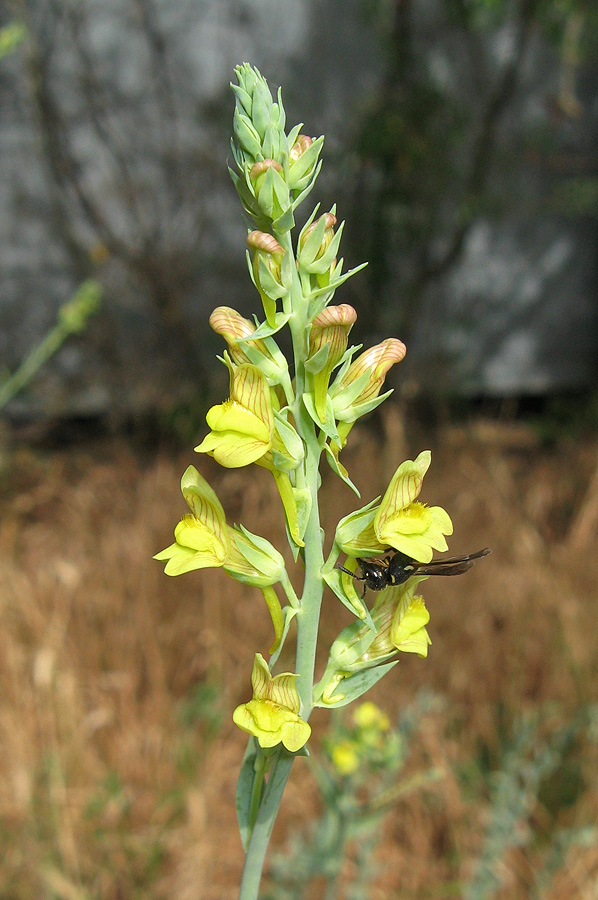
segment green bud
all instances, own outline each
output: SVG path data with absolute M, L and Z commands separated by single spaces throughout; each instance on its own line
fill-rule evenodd
M 262 155 L 260 136 L 249 119 L 241 115 L 238 108 L 236 108 L 233 115 L 233 127 L 235 136 L 241 149 L 254 159 L 259 159 Z
M 82 331 L 88 320 L 99 308 L 101 300 L 102 289 L 98 282 L 90 279 L 83 282 L 78 289 L 72 299 L 61 307 L 58 314 L 59 321 L 63 328 L 69 332 L 74 333 Z
M 316 172 L 319 157 L 325 137 L 320 137 L 314 141 L 306 135 L 299 135 L 296 142 L 289 152 L 289 186 L 291 190 L 298 192 L 305 189 Z

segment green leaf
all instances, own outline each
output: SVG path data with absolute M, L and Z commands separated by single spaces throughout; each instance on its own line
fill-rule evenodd
M 327 443 L 324 448 L 326 452 L 326 458 L 328 463 L 331 468 L 356 495 L 357 497 L 361 497 L 360 492 L 350 478 L 346 469 L 339 461 Z
M 287 136 L 287 141 L 289 150 L 294 146 L 300 133 L 304 123 L 299 123 L 290 130 Z
M 257 755 L 257 745 L 254 738 L 250 738 L 241 766 L 236 792 L 236 810 L 242 845 L 246 852 L 251 834 L 250 827 L 251 798 L 255 776 L 255 763 Z
M 267 322 L 263 322 L 251 335 L 246 338 L 238 338 L 237 343 L 241 344 L 245 341 L 252 341 L 266 337 L 276 333 L 284 327 L 290 318 L 292 313 L 286 313 L 278 312 L 275 316 L 275 324 L 271 327 Z
M 305 369 L 313 375 L 319 373 L 325 366 L 329 356 L 330 350 L 330 344 L 327 343 L 322 346 L 311 356 L 305 361 Z
M 288 407 L 279 412 L 274 410 L 275 425 L 276 431 L 286 450 L 289 459 L 294 461 L 294 465 L 289 465 L 287 471 L 294 469 L 303 459 L 305 454 L 303 442 L 294 427 L 287 421 Z
M 304 537 L 312 507 L 312 497 L 309 488 L 293 488 L 293 494 L 295 498 L 297 512 L 298 528 L 299 536 Z
M 350 423 L 369 413 L 375 409 L 380 405 L 393 393 L 394 389 L 391 389 L 377 397 L 362 403 L 357 404 L 342 411 L 337 409 L 337 404 L 335 404 L 336 416 L 340 421 Z
M 280 234 L 283 234 L 289 231 L 293 228 L 295 223 L 293 213 L 295 206 L 294 204 L 288 207 L 279 217 L 272 222 L 273 230 Z
M 365 262 L 360 265 L 348 271 L 343 275 L 339 277 L 333 277 L 327 286 L 314 290 L 311 295 L 312 299 L 327 292 L 334 292 L 337 288 L 368 265 L 369 264 Z M 341 259 L 338 263 L 342 263 Z
M 323 577 L 327 584 L 342 603 L 361 622 L 366 623 L 375 635 L 376 629 L 369 610 L 361 598 L 357 598 L 358 605 L 348 597 L 343 588 L 342 579 L 342 574 L 339 569 L 335 568 L 333 570 L 324 574 Z
M 316 410 L 312 394 L 306 392 L 303 395 L 303 401 L 307 411 L 314 422 L 324 433 L 327 437 L 335 443 L 340 446 L 341 442 L 336 426 L 333 411 L 331 399 L 327 395 L 326 402 L 326 422 L 322 423 Z
M 271 655 L 269 661 L 269 666 L 271 670 L 278 659 L 283 647 L 292 622 L 299 610 L 290 606 L 285 606 L 282 611 L 283 617 L 283 629 L 279 644 L 275 651 Z
M 372 523 L 377 513 L 379 501 L 382 497 L 378 496 L 363 507 L 354 511 L 341 519 L 337 525 L 337 529 L 342 528 L 344 542 L 349 542 L 353 540 Z M 373 552 L 377 552 L 374 548 Z
M 262 290 L 267 296 L 274 300 L 282 298 L 289 292 L 285 286 L 278 282 L 270 270 L 264 258 L 260 255 L 258 258 L 258 265 L 259 283 Z
M 314 705 L 327 708 L 337 708 L 347 705 L 360 697 L 374 685 L 389 671 L 397 664 L 398 660 L 394 660 L 389 663 L 377 666 L 349 676 L 340 683 L 335 694 L 341 699 L 324 703 L 320 701 Z

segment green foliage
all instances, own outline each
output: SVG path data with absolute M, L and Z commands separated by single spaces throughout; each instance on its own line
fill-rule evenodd
M 206 739 L 213 739 L 221 728 L 223 717 L 224 700 L 221 684 L 211 678 L 198 683 L 192 687 L 185 698 L 178 705 L 178 719 L 183 726 L 190 729 L 199 728 Z
M 0 381 L 0 411 L 21 391 L 28 386 L 40 369 L 59 349 L 69 335 L 79 333 L 85 328 L 89 319 L 100 307 L 102 289 L 98 282 L 90 279 L 83 282 L 70 300 L 59 309 L 57 323 L 38 344 L 33 348 L 14 373 L 6 376 L 4 381 Z
M 598 830 L 595 826 L 561 827 L 557 815 L 577 803 L 586 788 L 580 768 L 573 752 L 576 744 L 588 734 L 588 726 L 596 716 L 595 708 L 586 708 L 566 725 L 547 733 L 542 711 L 522 720 L 506 743 L 498 767 L 488 776 L 490 816 L 485 832 L 481 852 L 471 880 L 463 891 L 464 900 L 489 900 L 504 888 L 508 871 L 508 856 L 513 850 L 533 852 L 541 861 L 534 868 L 530 897 L 539 898 L 565 863 L 567 853 L 574 846 L 585 846 L 598 840 Z M 550 828 L 543 840 L 538 826 L 534 827 L 533 816 L 539 806 L 549 815 Z
M 18 21 L 14 21 L 0 29 L 0 60 L 14 52 L 17 48 L 23 44 L 27 37 L 27 30 L 24 24 Z
M 334 900 L 342 895 L 349 900 L 367 900 L 371 895 L 372 881 L 379 869 L 374 853 L 382 838 L 384 820 L 401 800 L 427 787 L 443 774 L 434 768 L 414 776 L 403 773 L 411 742 L 415 738 L 424 718 L 438 708 L 438 700 L 423 692 L 413 704 L 402 713 L 394 727 L 377 707 L 368 702 L 354 708 L 352 714 L 337 713 L 333 715 L 329 732 L 323 737 L 321 758 L 311 757 L 310 764 L 319 789 L 322 811 L 319 818 L 310 825 L 305 833 L 292 835 L 288 852 L 274 857 L 269 887 L 263 900 L 304 900 L 312 896 L 315 883 L 325 884 L 325 900 Z M 353 857 L 355 874 L 350 884 L 341 885 L 341 874 L 348 855 Z

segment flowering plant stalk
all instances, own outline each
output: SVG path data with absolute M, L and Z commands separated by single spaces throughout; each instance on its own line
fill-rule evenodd
M 216 494 L 193 465 L 182 475 L 182 491 L 190 512 L 176 526 L 174 543 L 157 555 L 171 576 L 210 566 L 223 568 L 227 575 L 261 590 L 271 616 L 275 636 L 267 654 L 255 652 L 252 676 L 253 697 L 234 711 L 233 721 L 250 736 L 238 783 L 237 806 L 241 837 L 246 854 L 240 900 L 257 898 L 269 838 L 295 756 L 306 755 L 313 707 L 340 707 L 360 697 L 396 664 L 402 651 L 426 657 L 430 641 L 426 628 L 430 615 L 416 590 L 425 576 L 419 575 L 382 591 L 370 610 L 351 576 L 362 558 L 394 550 L 422 563 L 430 562 L 434 550 L 447 550 L 445 536 L 452 533 L 451 519 L 441 507 L 428 507 L 418 499 L 430 460 L 429 450 L 399 466 L 383 498 L 374 500 L 340 520 L 326 559 L 318 502 L 321 458 L 325 458 L 335 474 L 360 496 L 340 458 L 353 424 L 384 401 L 391 392 L 381 393 L 388 370 L 405 356 L 405 345 L 393 337 L 360 353 L 360 347 L 349 346 L 349 334 L 358 314 L 349 304 L 332 305 L 336 289 L 363 266 L 345 272 L 338 254 L 343 225 L 338 225 L 335 208 L 320 215 L 317 205 L 295 239 L 295 210 L 308 198 L 320 170 L 323 137 L 309 138 L 297 125 L 287 132 L 280 90 L 275 101 L 263 76 L 245 63 L 236 69 L 233 153 L 236 170 L 230 173 L 248 219 L 247 260 L 250 277 L 261 299 L 263 318 L 250 321 L 228 306 L 217 307 L 209 323 L 228 345 L 221 358 L 230 375 L 230 397 L 207 412 L 208 433 L 196 450 L 210 455 L 226 468 L 260 465 L 272 472 L 285 515 L 287 537 L 295 559 L 303 558 L 303 585 L 297 596 L 280 553 L 266 540 L 241 526 L 231 527 Z M 356 619 L 334 641 L 318 682 L 314 684 L 321 603 L 327 585 Z M 281 649 L 293 630 L 297 634 L 295 671 L 273 674 Z M 290 330 L 293 358 L 287 361 L 275 339 L 283 327 Z M 347 557 L 341 570 L 337 565 L 341 552 Z

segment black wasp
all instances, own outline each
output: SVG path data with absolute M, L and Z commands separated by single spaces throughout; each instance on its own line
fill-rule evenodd
M 363 598 L 367 588 L 378 592 L 389 586 L 396 586 L 404 583 L 411 577 L 415 575 L 457 575 L 466 572 L 474 565 L 474 561 L 491 553 L 491 548 L 485 548 L 474 553 L 464 556 L 435 560 L 428 563 L 420 563 L 399 551 L 387 551 L 387 555 L 381 558 L 356 558 L 361 570 L 361 575 L 352 572 L 339 564 L 337 568 L 350 575 L 355 579 L 364 582 Z

